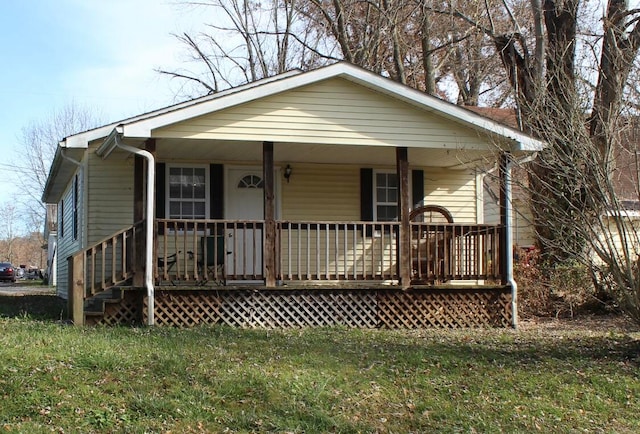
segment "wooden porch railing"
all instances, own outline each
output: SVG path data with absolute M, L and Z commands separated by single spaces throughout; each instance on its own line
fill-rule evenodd
M 398 280 L 397 253 L 397 236 L 399 223 L 345 222 L 277 222 L 277 231 L 280 249 L 277 256 L 279 267 L 278 278 L 283 281 L 326 280 L 352 281 L 365 280 Z
M 222 284 L 227 280 L 255 281 L 264 279 L 262 260 L 264 241 L 264 221 L 208 220 L 179 220 L 158 219 L 156 222 L 158 235 L 156 244 L 157 260 L 155 272 L 156 279 L 159 283 L 182 281 L 202 283 L 211 282 Z
M 444 282 L 454 280 L 500 280 L 502 276 L 502 266 L 500 259 L 502 227 L 497 225 L 437 224 L 411 222 L 412 254 L 412 281 L 425 283 Z
M 276 226 L 276 279 L 280 281 L 342 281 L 399 280 L 398 264 L 399 222 L 329 222 L 277 221 Z M 264 221 L 208 220 L 180 220 L 158 219 L 157 224 L 157 261 L 155 275 L 158 283 L 195 282 L 200 283 L 213 282 L 224 284 L 228 281 L 260 281 L 264 280 L 263 259 L 265 240 Z M 413 283 L 430 284 L 458 280 L 500 280 L 502 267 L 499 261 L 502 226 L 492 225 L 446 224 L 417 223 L 411 224 L 411 266 Z
M 144 222 L 140 222 L 100 241 L 94 245 L 68 258 L 69 264 L 69 293 L 70 309 L 74 323 L 81 325 L 84 321 L 84 300 L 109 288 L 122 283 L 133 277 L 135 266 L 134 250 L 137 237 L 144 237 Z

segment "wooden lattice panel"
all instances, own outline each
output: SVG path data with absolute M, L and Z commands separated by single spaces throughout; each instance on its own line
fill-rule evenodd
M 496 289 L 486 290 L 475 289 L 471 290 L 455 289 L 457 290 L 427 290 L 395 291 L 379 292 L 378 297 L 378 303 L 380 322 L 380 327 L 391 328 L 459 327 L 508 327 L 511 322 L 511 295 L 509 291 Z
M 250 291 L 230 293 L 226 292 L 220 292 L 223 299 L 221 310 L 222 321 L 228 325 L 238 327 L 261 328 L 282 328 L 315 327 L 339 325 L 351 327 L 373 328 L 377 326 L 375 291 L 349 291 L 321 290 L 315 291 L 297 290 L 295 291 Z
M 291 328 L 332 326 L 336 325 L 364 328 L 484 327 L 509 326 L 511 321 L 511 296 L 508 290 L 501 289 L 401 290 L 301 290 L 277 290 L 161 291 L 156 293 L 154 314 L 156 324 L 183 327 L 206 323 L 211 324 L 219 323 L 242 328 Z M 146 323 L 147 304 L 145 296 L 140 318 Z
M 218 323 L 220 320 L 220 301 L 214 291 L 164 291 L 156 293 L 154 307 L 155 325 L 164 325 L 185 327 L 200 324 L 207 324 Z M 148 298 L 144 296 L 143 311 L 143 320 L 146 324 L 148 311 Z

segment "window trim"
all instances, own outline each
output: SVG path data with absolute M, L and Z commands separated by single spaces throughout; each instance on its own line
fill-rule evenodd
M 396 206 L 396 215 L 394 219 L 388 222 L 398 222 L 398 212 L 397 208 L 398 204 L 398 201 L 392 203 L 390 202 L 379 202 L 377 199 L 377 188 L 378 190 L 377 176 L 378 174 L 393 175 L 396 177 L 397 191 L 397 196 L 399 199 L 400 192 L 399 179 L 398 181 L 397 171 L 388 169 L 373 169 L 372 190 L 372 195 L 373 221 L 377 222 L 381 220 L 378 219 L 378 206 L 388 206 L 392 205 L 392 204 Z
M 171 199 L 170 178 L 170 172 L 172 168 L 178 168 L 182 169 L 187 168 L 193 168 L 204 169 L 205 173 L 205 180 L 204 184 L 205 194 L 204 204 L 205 208 L 205 215 L 204 219 L 210 219 L 210 209 L 211 205 L 210 188 L 211 183 L 210 176 L 210 166 L 207 164 L 193 164 L 171 163 L 166 163 L 165 168 L 165 215 L 167 219 L 176 220 L 194 220 L 194 218 L 179 219 L 177 218 L 171 218 L 170 208 L 172 197 Z

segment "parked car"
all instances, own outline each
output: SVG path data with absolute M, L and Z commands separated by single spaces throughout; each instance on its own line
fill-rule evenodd
M 18 267 L 15 268 L 16 279 L 24 279 L 25 277 L 25 272 L 24 268 Z
M 16 271 L 15 267 L 13 267 L 11 263 L 5 262 L 0 262 L 0 281 L 8 281 L 15 282 L 16 280 Z

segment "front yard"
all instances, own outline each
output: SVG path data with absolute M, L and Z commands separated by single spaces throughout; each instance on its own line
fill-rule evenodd
M 591 317 L 574 320 L 524 322 L 518 331 L 508 329 L 406 330 L 352 330 L 343 328 L 290 330 L 239 330 L 216 326 L 187 329 L 161 328 L 75 328 L 61 322 L 63 306 L 52 296 L 0 297 L 0 429 L 6 432 L 358 432 L 640 432 L 640 329 L 617 317 Z

